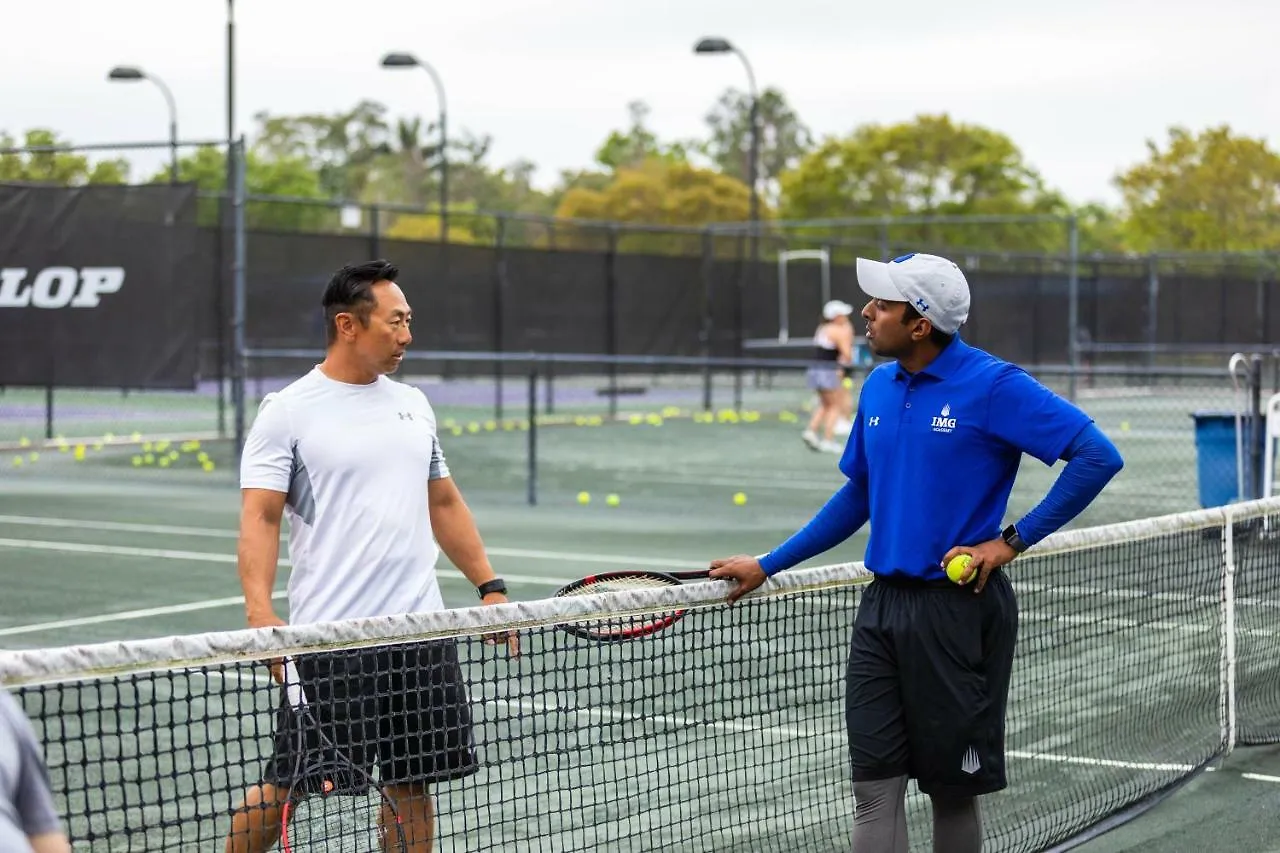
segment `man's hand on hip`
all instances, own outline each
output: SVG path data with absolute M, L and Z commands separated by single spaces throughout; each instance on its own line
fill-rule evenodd
M 734 580 L 737 584 L 727 597 L 727 603 L 732 605 L 744 596 L 759 587 L 768 579 L 757 558 L 747 555 L 737 555 L 727 558 L 711 560 L 710 578 Z
M 518 633 L 513 630 L 506 633 L 507 650 L 510 656 L 517 657 L 521 654 Z M 509 603 L 505 593 L 493 592 L 483 596 L 482 605 L 490 606 Z M 504 638 L 500 633 L 485 635 L 484 642 L 488 645 L 495 645 Z
M 1018 553 L 1000 537 L 971 546 L 957 546 L 950 549 L 943 558 L 941 564 L 944 568 L 955 557 L 962 554 L 968 554 L 972 560 L 971 568 L 978 574 L 974 589 L 974 593 L 980 593 L 984 587 L 990 574 L 996 569 L 1012 561 Z

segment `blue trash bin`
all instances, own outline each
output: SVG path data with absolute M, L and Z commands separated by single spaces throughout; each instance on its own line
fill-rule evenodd
M 1195 423 L 1195 436 L 1199 500 L 1202 507 L 1219 507 L 1241 500 L 1257 497 L 1248 477 L 1251 459 L 1245 458 L 1246 481 L 1242 490 L 1238 482 L 1236 427 L 1235 412 L 1209 411 L 1192 412 Z M 1242 445 L 1244 453 L 1249 454 L 1248 434 L 1252 426 L 1247 414 L 1242 424 L 1246 439 Z M 1261 468 L 1264 430 L 1259 429 L 1256 438 L 1259 462 L 1257 469 Z M 1252 481 L 1255 485 L 1261 481 L 1256 475 Z

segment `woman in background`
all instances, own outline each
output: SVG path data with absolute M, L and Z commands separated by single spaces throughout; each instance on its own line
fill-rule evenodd
M 839 300 L 832 300 L 825 304 L 822 312 L 823 318 L 814 335 L 815 361 L 807 370 L 807 386 L 818 394 L 818 403 L 807 427 L 802 434 L 802 440 L 811 450 L 841 453 L 842 447 L 833 440 L 833 433 L 837 419 L 844 413 L 843 398 L 843 367 L 852 364 L 853 327 L 849 318 L 853 311 L 852 305 Z

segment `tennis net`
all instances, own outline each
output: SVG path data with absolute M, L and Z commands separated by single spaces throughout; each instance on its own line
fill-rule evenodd
M 851 564 L 787 572 L 736 607 L 725 607 L 720 582 L 346 622 L 0 653 L 0 682 L 16 693 L 42 739 L 58 802 L 78 850 L 221 850 L 237 801 L 259 779 L 272 747 L 273 713 L 282 692 L 267 673 L 266 660 L 321 651 L 343 653 L 443 639 L 456 647 L 472 723 L 476 772 L 436 784 L 437 850 L 611 851 L 843 851 L 849 848 L 853 812 L 843 717 L 843 685 L 848 635 L 865 571 Z M 1009 570 L 1020 600 L 1021 623 L 1008 726 L 1010 789 L 983 800 L 987 850 L 1044 850 L 1132 814 L 1242 744 L 1280 740 L 1280 536 L 1280 499 L 1057 534 L 1020 558 Z M 557 625 L 677 610 L 686 616 L 663 632 L 631 642 L 597 643 L 572 636 Z M 914 849 L 929 849 L 929 807 L 913 787 L 907 805 Z M 482 638 L 506 629 L 518 631 L 523 649 L 517 658 Z M 361 849 L 346 842 L 316 849 Z

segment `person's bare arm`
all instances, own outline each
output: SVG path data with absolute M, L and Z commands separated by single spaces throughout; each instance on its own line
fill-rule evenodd
M 497 578 L 485 551 L 481 537 L 470 510 L 452 477 L 443 477 L 430 480 L 428 487 L 429 506 L 432 529 L 443 552 L 475 587 Z M 493 598 L 506 599 L 499 593 L 492 593 Z
M 242 490 L 242 505 L 238 551 L 238 570 L 244 597 L 248 625 L 252 628 L 286 624 L 275 612 L 272 595 L 274 588 L 278 560 L 282 517 L 286 497 L 285 493 L 265 489 L 250 488 Z
M 67 836 L 61 832 L 53 832 L 27 837 L 33 853 L 71 853 L 71 847 Z

